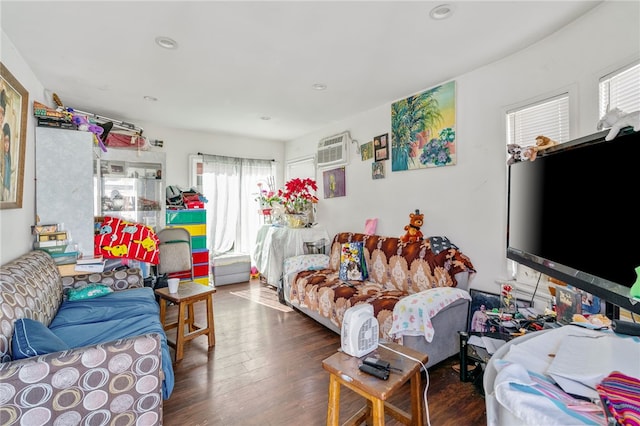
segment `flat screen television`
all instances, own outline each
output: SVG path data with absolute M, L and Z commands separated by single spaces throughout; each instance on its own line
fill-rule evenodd
M 608 130 L 552 147 L 540 152 L 535 161 L 522 161 L 508 166 L 508 187 L 507 258 L 597 296 L 610 304 L 640 314 L 640 302 L 633 304 L 628 291 L 637 278 L 635 270 L 640 264 L 640 210 L 635 209 L 638 202 L 640 183 L 640 133 L 626 127 L 613 141 L 605 141 Z

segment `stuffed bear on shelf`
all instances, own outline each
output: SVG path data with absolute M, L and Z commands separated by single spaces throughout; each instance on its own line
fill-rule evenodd
M 404 227 L 405 232 L 406 231 L 405 235 L 401 236 L 400 239 L 403 242 L 414 242 L 423 240 L 423 235 L 420 229 L 424 222 L 424 214 L 420 213 L 419 209 L 416 209 L 415 212 L 410 214 L 410 223 Z

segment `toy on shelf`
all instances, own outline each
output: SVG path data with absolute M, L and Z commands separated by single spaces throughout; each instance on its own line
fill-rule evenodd
M 403 228 L 407 232 L 400 238 L 402 242 L 414 242 L 423 240 L 423 235 L 420 229 L 424 222 L 424 214 L 420 213 L 419 209 L 416 209 L 415 212 L 410 214 L 410 223 Z
M 597 122 L 597 130 L 601 130 L 607 128 L 611 128 L 605 139 L 606 141 L 610 141 L 616 137 L 620 131 L 622 129 L 626 127 L 632 127 L 634 131 L 640 131 L 640 111 L 636 111 L 629 113 L 625 113 L 617 107 L 611 110 L 607 110 L 606 114 Z

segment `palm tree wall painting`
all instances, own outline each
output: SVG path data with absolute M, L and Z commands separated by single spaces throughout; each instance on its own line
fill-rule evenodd
M 391 107 L 391 123 L 392 171 L 399 171 L 456 165 L 455 128 L 455 80 L 393 103 Z

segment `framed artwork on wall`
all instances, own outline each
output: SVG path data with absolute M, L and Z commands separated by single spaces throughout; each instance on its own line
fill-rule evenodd
M 2 153 L 0 161 L 0 209 L 13 209 L 22 207 L 24 175 L 24 159 L 25 155 L 28 94 L 26 90 L 2 63 L 0 63 L 0 125 L 2 129 Z
M 455 106 L 456 88 L 455 81 L 447 83 L 393 103 L 391 107 L 391 125 L 392 171 L 401 171 L 456 165 L 456 111 Z
M 345 167 L 340 167 L 335 169 L 323 171 L 324 199 L 330 198 L 341 197 L 346 195 L 345 174 Z
M 385 177 L 385 173 L 384 162 L 382 161 L 376 161 L 372 163 L 372 179 L 382 179 Z
M 378 161 L 387 160 L 389 156 L 388 134 L 384 134 L 375 137 L 373 142 L 374 150 L 374 161 Z
M 364 161 L 369 160 L 369 159 L 373 158 L 373 141 L 370 141 L 360 146 L 361 160 Z

